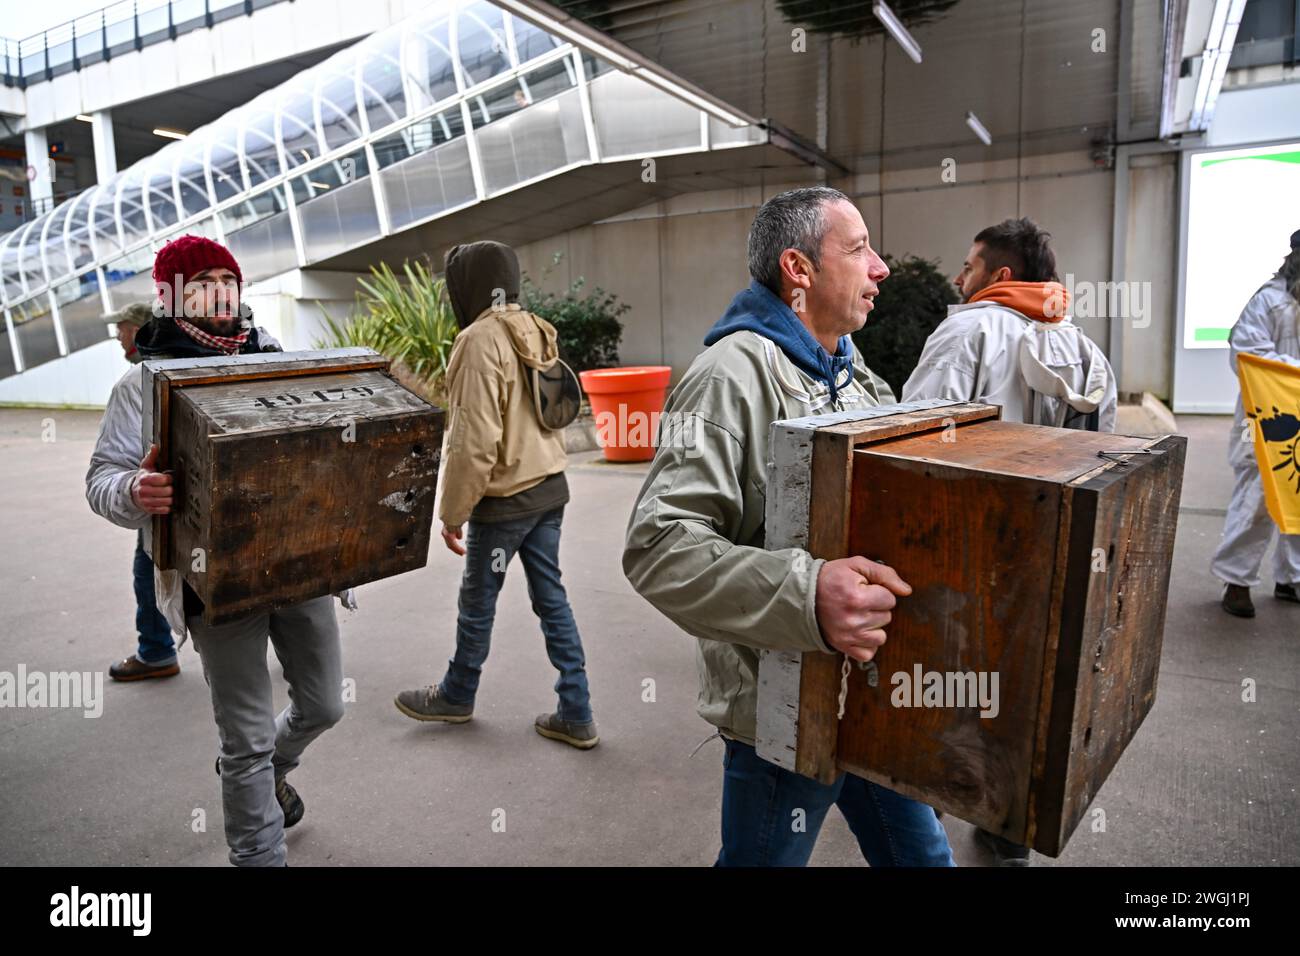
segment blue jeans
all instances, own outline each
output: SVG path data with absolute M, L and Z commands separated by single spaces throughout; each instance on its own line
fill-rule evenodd
M 460 590 L 456 650 L 439 690 L 451 703 L 473 705 L 489 649 L 496 604 L 509 563 L 517 552 L 523 564 L 532 607 L 540 622 L 549 659 L 560 674 L 554 688 L 559 698 L 558 714 L 561 720 L 583 722 L 592 720 L 583 648 L 561 579 L 558 557 L 563 506 L 541 515 L 490 523 L 469 521 L 464 571 Z
M 138 634 L 138 647 L 137 656 L 141 661 L 151 664 L 166 664 L 175 660 L 176 654 L 170 626 L 165 617 L 157 610 L 156 601 L 153 562 L 143 549 L 143 530 L 138 533 L 133 563 L 133 584 L 136 603 L 136 627 Z
M 931 807 L 855 776 L 843 774 L 829 786 L 781 768 L 758 756 L 753 746 L 725 738 L 722 810 L 722 847 L 716 866 L 806 866 L 825 817 L 832 803 L 840 809 L 870 866 L 955 866 L 945 830 Z

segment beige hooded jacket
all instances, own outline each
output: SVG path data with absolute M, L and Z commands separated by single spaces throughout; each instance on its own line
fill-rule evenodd
M 440 476 L 441 492 L 439 519 L 452 528 L 463 525 L 483 497 L 510 497 L 533 488 L 548 477 L 564 471 L 567 464 L 562 432 L 544 429 L 538 421 L 523 368 L 549 369 L 558 357 L 556 330 L 550 323 L 522 309 L 516 302 L 498 308 L 488 307 L 456 337 L 447 372 L 449 416 Z

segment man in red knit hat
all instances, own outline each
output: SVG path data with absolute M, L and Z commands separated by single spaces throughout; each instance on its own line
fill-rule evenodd
M 240 866 L 276 866 L 286 864 L 284 829 L 302 819 L 304 803 L 285 778 L 310 742 L 343 717 L 341 649 L 332 598 L 327 596 L 213 627 L 202 623 L 203 603 L 176 570 L 155 570 L 157 604 L 181 640 L 193 635 L 210 691 L 221 745 L 217 768 L 221 776 L 225 832 L 231 862 Z M 183 235 L 158 251 L 152 273 L 158 294 L 152 318 L 136 335 L 136 345 L 144 359 L 198 357 L 282 351 L 277 341 L 253 324 L 250 310 L 240 301 L 242 274 L 234 257 L 223 245 L 201 236 Z M 174 500 L 172 475 L 156 471 L 157 446 L 144 447 L 141 422 L 143 367 L 134 365 L 112 389 L 86 479 L 87 498 L 94 512 L 121 526 L 140 529 L 181 503 Z M 290 705 L 276 714 L 266 653 L 268 635 L 289 684 Z

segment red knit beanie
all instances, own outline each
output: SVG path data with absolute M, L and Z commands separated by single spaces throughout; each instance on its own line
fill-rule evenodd
M 177 275 L 181 276 L 180 284 L 182 288 L 171 293 L 177 298 L 181 296 L 184 285 L 195 275 L 203 270 L 221 267 L 227 268 L 234 273 L 238 281 L 242 284 L 242 273 L 236 260 L 230 251 L 218 242 L 202 236 L 186 234 L 170 241 L 157 252 L 153 268 L 152 277 L 160 299 L 169 299 L 168 291 Z

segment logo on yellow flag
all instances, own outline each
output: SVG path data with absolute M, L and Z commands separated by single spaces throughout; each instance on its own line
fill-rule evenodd
M 1256 457 L 1259 465 L 1269 513 L 1283 534 L 1300 534 L 1300 462 L 1297 455 L 1297 446 L 1300 441 L 1300 367 L 1243 353 L 1237 357 L 1244 412 L 1253 420 Z

